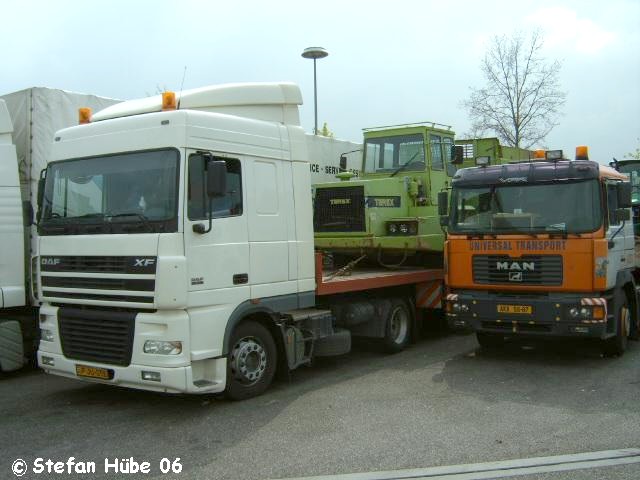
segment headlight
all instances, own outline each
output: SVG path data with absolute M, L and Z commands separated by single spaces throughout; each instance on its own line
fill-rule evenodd
M 182 341 L 169 341 L 147 340 L 144 345 L 143 349 L 144 353 L 154 354 L 169 355 L 178 355 L 182 353 Z
M 409 232 L 409 228 L 407 224 L 401 224 L 400 227 L 400 232 L 404 234 L 407 234 Z
M 49 342 L 53 342 L 54 340 L 54 336 L 52 331 L 47 329 L 42 329 L 40 330 L 41 334 L 41 340 Z
M 389 233 L 394 234 L 396 233 L 398 229 L 397 230 L 397 225 L 393 223 L 389 223 L 391 224 L 388 224 L 388 229 Z
M 577 318 L 579 314 L 580 313 L 578 308 L 577 307 L 573 307 L 569 309 L 569 315 L 573 318 Z
M 591 309 L 587 307 L 582 307 L 580 310 L 580 315 L 583 319 L 587 319 L 591 317 Z

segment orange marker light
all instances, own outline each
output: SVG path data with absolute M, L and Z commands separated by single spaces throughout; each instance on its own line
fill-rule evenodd
M 545 159 L 545 150 L 539 149 L 537 150 L 535 150 L 534 153 L 533 158 L 536 159 Z
M 78 112 L 79 116 L 79 123 L 80 125 L 85 124 L 87 124 L 91 122 L 92 111 L 91 108 L 85 107 L 81 107 L 83 108 L 79 108 Z
M 177 109 L 175 93 L 170 91 L 167 91 L 162 93 L 162 109 L 163 111 L 170 110 L 175 110 Z
M 594 306 L 593 309 L 593 318 L 597 320 L 601 320 L 605 318 L 605 312 L 603 307 L 601 306 Z
M 575 159 L 578 160 L 588 160 L 588 146 L 577 146 L 576 149 L 576 154 Z

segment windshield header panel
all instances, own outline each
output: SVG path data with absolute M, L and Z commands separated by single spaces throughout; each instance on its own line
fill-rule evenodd
M 556 162 L 531 162 L 500 165 L 485 167 L 472 167 L 458 170 L 452 181 L 452 185 L 460 187 L 475 186 L 508 185 L 563 182 L 595 179 L 599 179 L 599 164 L 591 161 L 560 161 Z
M 133 152 L 52 162 L 48 167 L 42 204 L 42 213 L 38 229 L 40 235 L 73 235 L 135 233 L 159 233 L 176 232 L 178 227 L 179 153 L 176 149 Z

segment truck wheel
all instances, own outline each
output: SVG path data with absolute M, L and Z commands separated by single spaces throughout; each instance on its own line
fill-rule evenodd
M 605 356 L 622 356 L 626 349 L 631 325 L 631 315 L 626 297 L 625 297 L 616 314 L 616 333 L 614 337 L 604 340 L 603 339 L 602 349 Z
M 234 331 L 231 337 L 229 353 L 227 364 L 227 378 L 225 396 L 232 400 L 241 400 L 259 395 L 265 391 L 271 383 L 275 373 L 277 362 L 277 352 L 275 342 L 267 328 L 257 322 L 249 321 L 239 325 Z
M 476 337 L 478 342 L 483 349 L 494 349 L 502 347 L 504 344 L 504 336 L 499 334 L 494 334 L 482 332 L 476 332 Z
M 385 327 L 385 334 L 383 341 L 385 350 L 390 353 L 396 353 L 402 351 L 409 343 L 411 332 L 412 316 L 407 303 L 403 300 L 395 299 L 391 303 Z

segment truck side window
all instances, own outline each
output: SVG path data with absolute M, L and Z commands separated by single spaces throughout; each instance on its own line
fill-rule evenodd
M 243 209 L 242 198 L 241 165 L 240 161 L 236 159 L 218 158 L 214 159 L 225 161 L 227 169 L 227 194 L 223 197 L 213 199 L 212 210 L 213 218 L 236 216 L 242 215 Z M 189 159 L 188 208 L 188 218 L 191 220 L 202 220 L 208 218 L 207 214 L 209 201 L 206 195 L 206 174 L 204 168 L 204 159 L 202 155 L 191 155 Z
M 442 138 L 439 136 L 431 135 L 430 139 L 431 155 L 431 166 L 432 170 L 438 170 L 440 171 L 444 169 L 443 157 L 442 152 Z
M 447 175 L 452 178 L 456 172 L 456 167 L 451 162 L 451 158 L 453 146 L 453 139 L 449 137 L 445 137 L 443 140 L 443 146 L 444 156 L 446 163 Z
M 610 183 L 606 184 L 607 201 L 608 217 L 609 225 L 617 225 L 618 223 L 615 217 L 615 212 L 618 207 L 617 198 L 617 188 L 616 184 Z

